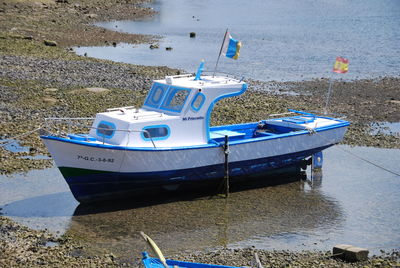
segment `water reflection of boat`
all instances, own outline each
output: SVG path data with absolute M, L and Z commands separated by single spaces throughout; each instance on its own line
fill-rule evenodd
M 122 209 L 118 206 L 114 209 L 109 205 L 109 210 L 95 209 L 96 205 L 80 204 L 76 211 L 67 234 L 82 237 L 91 248 L 105 249 L 128 259 L 134 253 L 137 257 L 146 245 L 139 237 L 139 230 L 151 235 L 167 255 L 188 249 L 197 250 L 225 246 L 258 237 L 286 233 L 311 232 L 322 227 L 328 228 L 338 223 L 341 218 L 341 212 L 336 202 L 330 198 L 327 198 L 318 191 L 304 191 L 303 180 L 282 185 L 256 188 L 247 190 L 239 189 L 231 194 L 229 199 L 215 198 L 201 198 L 193 200 L 193 195 L 189 194 L 159 201 L 139 200 L 135 203 L 131 203 L 130 208 L 125 201 Z
M 227 155 L 229 151 L 229 173 L 233 177 L 257 174 L 298 163 L 311 156 L 341 141 L 349 123 L 344 120 L 292 110 L 292 116 L 272 119 L 249 123 L 214 127 L 210 127 L 210 119 L 214 104 L 221 99 L 240 95 L 246 91 L 248 85 L 241 80 L 226 76 L 200 76 L 201 70 L 195 75 L 168 76 L 164 79 L 155 81 L 141 109 L 130 107 L 113 108 L 106 112 L 97 114 L 88 134 L 71 134 L 67 136 L 51 135 L 41 136 L 75 197 L 80 202 L 134 195 L 146 189 L 162 188 L 173 190 L 184 184 L 189 185 L 193 182 L 205 182 L 224 177 Z

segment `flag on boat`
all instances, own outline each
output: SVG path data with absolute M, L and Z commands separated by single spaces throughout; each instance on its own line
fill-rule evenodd
M 349 63 L 348 59 L 347 59 L 343 57 L 337 57 L 334 65 L 333 72 L 340 73 L 344 73 L 348 72 L 348 67 Z
M 235 59 L 239 59 L 238 58 L 240 54 L 241 42 L 235 39 L 233 39 L 229 32 L 226 32 L 225 37 L 222 48 L 222 53 L 227 57 Z

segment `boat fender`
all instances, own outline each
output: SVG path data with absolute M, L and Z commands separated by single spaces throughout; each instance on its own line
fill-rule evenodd
M 311 135 L 316 134 L 316 130 L 315 129 L 310 127 L 306 127 L 306 128 L 309 133 L 309 135 Z
M 258 122 L 257 126 L 254 131 L 253 133 L 253 137 L 257 136 L 257 133 L 260 132 L 260 129 L 262 133 L 263 132 L 262 129 L 263 131 L 266 127 L 266 123 L 263 121 L 259 121 L 261 122 Z

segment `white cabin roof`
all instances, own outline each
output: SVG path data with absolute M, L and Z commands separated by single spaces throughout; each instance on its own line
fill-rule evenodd
M 247 87 L 245 82 L 229 76 L 203 76 L 197 81 L 193 75 L 180 75 L 176 76 L 166 76 L 165 79 L 155 80 L 141 109 L 135 109 L 123 107 L 110 109 L 109 111 L 97 114 L 90 134 L 110 144 L 143 147 L 153 147 L 152 140 L 156 142 L 158 146 L 170 147 L 207 144 L 210 140 L 210 119 L 212 110 L 216 102 L 220 99 L 239 95 L 246 91 Z M 112 129 L 117 130 L 112 133 Z M 150 134 L 151 139 L 147 138 Z
M 188 87 L 192 88 L 201 87 L 218 87 L 222 85 L 236 85 L 243 82 L 233 77 L 227 76 L 202 76 L 200 80 L 195 80 L 193 75 L 190 74 L 188 75 L 166 76 L 165 79 L 157 80 L 153 82 L 158 82 L 164 84 L 183 87 Z

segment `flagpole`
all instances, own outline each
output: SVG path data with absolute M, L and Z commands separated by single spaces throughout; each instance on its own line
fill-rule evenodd
M 226 38 L 228 32 L 228 28 L 227 28 L 224 36 L 223 41 L 221 45 L 221 46 L 217 60 L 213 74 L 213 78 L 214 77 L 216 72 L 220 57 L 222 51 Z
M 327 109 L 329 104 L 331 92 L 332 84 L 333 82 L 331 77 L 328 90 L 327 95 L 326 102 L 324 110 L 324 114 L 326 115 L 327 113 Z

